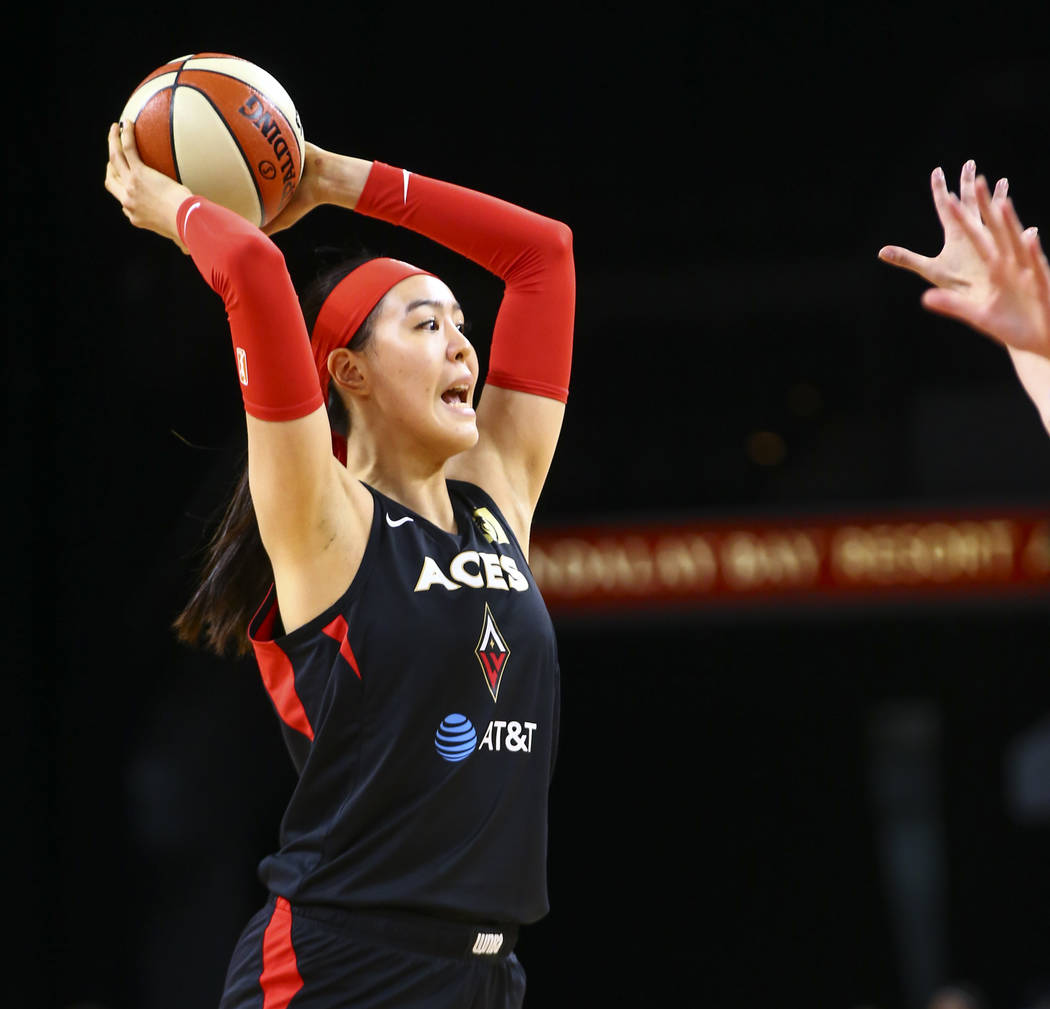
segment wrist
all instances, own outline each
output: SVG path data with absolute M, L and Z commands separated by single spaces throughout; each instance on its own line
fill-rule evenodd
M 335 205 L 347 209 L 354 210 L 366 183 L 373 162 L 318 150 L 315 161 L 311 163 L 310 169 L 316 171 L 316 202 Z

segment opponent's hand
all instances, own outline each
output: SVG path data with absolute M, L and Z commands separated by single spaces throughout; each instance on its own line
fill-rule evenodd
M 967 232 L 951 209 L 953 197 L 948 191 L 944 174 L 940 167 L 931 174 L 931 187 L 935 208 L 944 233 L 942 249 L 936 257 L 927 257 L 902 247 L 889 245 L 880 250 L 878 256 L 883 261 L 915 273 L 937 287 L 955 291 L 979 299 L 986 295 L 988 283 L 987 265 L 977 252 Z M 976 188 L 976 165 L 971 159 L 963 167 L 960 179 L 960 196 L 958 200 L 970 221 L 980 230 L 982 223 Z M 996 183 L 993 201 L 999 203 L 1007 198 L 1008 184 L 1005 178 Z
M 328 153 L 310 142 L 306 142 L 301 179 L 290 201 L 275 218 L 262 228 L 264 234 L 271 235 L 290 227 L 308 213 L 323 203 L 321 163 Z
M 958 197 L 948 192 L 942 170 L 936 168 L 930 179 L 936 211 L 944 232 L 944 244 L 938 256 L 930 258 L 897 246 L 887 246 L 879 251 L 879 259 L 916 273 L 935 286 L 922 296 L 922 304 L 931 311 L 957 319 L 1013 349 L 1050 356 L 1050 316 L 1050 279 L 1035 228 L 1023 232 L 1009 197 L 1007 180 L 999 179 L 992 194 L 985 179 L 976 177 L 976 167 L 972 159 L 963 166 Z
M 179 238 L 176 221 L 177 210 L 184 200 L 193 194 L 189 189 L 147 165 L 141 160 L 136 147 L 133 125 L 129 122 L 121 126 L 115 123 L 110 126 L 108 137 L 109 158 L 106 171 L 105 187 L 120 203 L 124 213 L 134 226 L 152 231 L 172 240 L 185 253 L 189 252 Z
M 1050 266 L 1040 244 L 1037 228 L 1023 229 L 1010 198 L 993 202 L 983 177 L 976 182 L 976 194 L 983 225 L 975 220 L 958 199 L 951 198 L 948 205 L 949 213 L 965 236 L 983 265 L 984 285 L 973 290 L 932 289 L 923 293 L 922 304 L 929 310 L 956 319 L 993 338 L 1015 351 L 1025 351 L 1050 359 Z

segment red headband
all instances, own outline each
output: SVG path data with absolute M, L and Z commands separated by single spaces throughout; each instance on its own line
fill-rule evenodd
M 366 262 L 352 271 L 336 286 L 323 303 L 311 335 L 311 345 L 324 400 L 327 405 L 329 384 L 328 357 L 332 350 L 346 346 L 370 313 L 394 285 L 410 276 L 430 273 L 402 261 L 386 258 L 377 258 Z

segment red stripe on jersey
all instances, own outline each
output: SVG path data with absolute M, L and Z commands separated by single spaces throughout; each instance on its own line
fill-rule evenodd
M 286 1009 L 292 999 L 303 986 L 303 980 L 298 971 L 291 933 L 292 925 L 291 907 L 285 898 L 278 896 L 273 913 L 263 935 L 262 954 L 263 968 L 259 981 L 263 994 L 263 1009 Z
M 250 637 L 265 687 L 280 718 L 291 727 L 313 740 L 314 733 L 301 700 L 296 692 L 293 666 L 290 659 L 272 639 L 277 613 L 276 600 L 273 600 L 267 612 Z
M 362 677 L 357 661 L 348 640 L 348 623 L 342 615 L 338 615 L 334 620 L 323 629 L 323 633 L 335 640 L 340 641 L 340 653 L 352 668 L 360 681 Z

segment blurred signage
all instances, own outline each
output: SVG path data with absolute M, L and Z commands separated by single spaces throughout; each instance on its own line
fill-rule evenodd
M 1050 596 L 1050 508 L 1038 512 L 849 517 L 777 520 L 670 522 L 534 530 L 530 548 L 530 566 L 551 612 L 562 614 L 653 609 L 721 603 L 896 598 L 907 595 L 948 598 L 970 595 L 1024 593 Z

